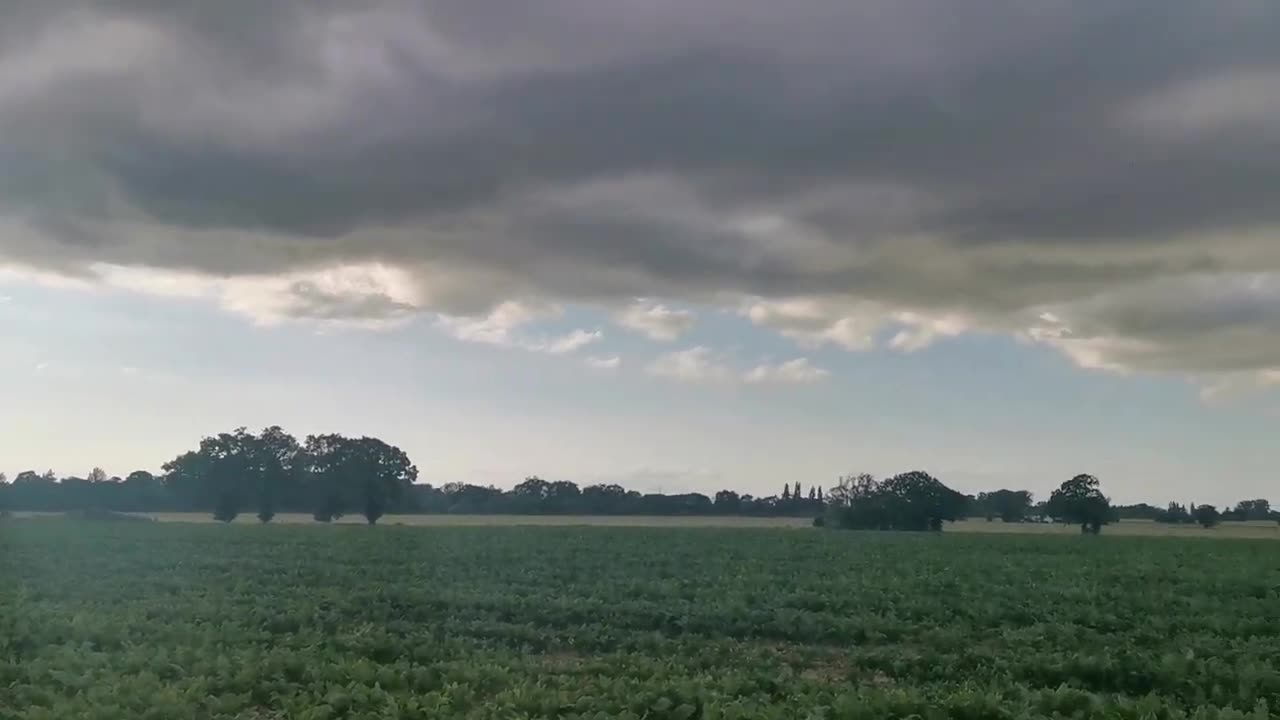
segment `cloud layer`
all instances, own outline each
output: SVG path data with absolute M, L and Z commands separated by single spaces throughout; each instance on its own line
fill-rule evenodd
M 695 346 L 687 349 L 660 354 L 645 368 L 650 375 L 681 382 L 719 384 L 812 384 L 826 379 L 830 373 L 825 369 L 814 366 L 806 357 L 797 358 L 777 364 L 763 363 L 746 370 L 735 369 L 727 359 L 705 346 Z
M 1280 140 L 1280 6 L 1261 0 L 1127 0 L 1086 3 L 979 0 L 960 11 L 943 0 L 630 2 L 449 0 L 368 4 L 293 0 L 182 5 L 52 0 L 5 10 L 0 29 L 0 264 L 89 279 L 105 275 L 151 292 L 213 287 L 224 306 L 255 316 L 385 321 L 424 310 L 455 318 L 458 333 L 501 333 L 492 326 L 469 329 L 513 302 L 588 303 L 611 307 L 621 325 L 659 340 L 677 339 L 693 320 L 673 306 L 741 308 L 748 319 L 806 345 L 910 350 L 965 332 L 1005 333 L 1049 344 L 1088 368 L 1266 379 L 1280 368 Z M 548 353 L 591 342 L 580 336 L 545 341 Z
M 694 314 L 690 310 L 673 309 L 659 303 L 638 300 L 618 313 L 616 319 L 619 325 L 658 341 L 674 341 L 691 328 L 695 321 Z

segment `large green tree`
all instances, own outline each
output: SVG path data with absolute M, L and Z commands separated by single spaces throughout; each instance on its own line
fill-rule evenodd
M 162 509 L 167 500 L 165 488 L 160 478 L 145 470 L 137 470 L 128 474 L 123 481 L 121 487 L 128 497 L 127 504 L 130 509 L 150 512 Z
M 59 487 L 55 477 L 51 471 L 41 474 L 33 470 L 26 470 L 20 472 L 15 476 L 9 489 L 11 504 L 18 508 L 41 511 L 55 510 L 59 509 Z
M 297 440 L 277 426 L 272 426 L 255 435 L 241 427 L 229 432 L 203 438 L 197 449 L 180 455 L 163 466 L 165 487 L 190 507 L 213 508 L 215 519 L 229 523 L 250 503 L 256 505 L 258 518 L 265 523 L 273 518 L 282 500 L 296 496 L 298 483 L 300 447 Z
M 223 433 L 202 439 L 198 453 L 209 459 L 204 479 L 214 500 L 214 518 L 222 522 L 231 522 L 242 510 L 245 503 L 256 493 L 256 438 L 241 426 L 229 433 Z
M 1046 512 L 1052 517 L 1058 520 L 1080 525 L 1083 534 L 1097 534 L 1101 532 L 1101 527 L 1108 522 L 1110 514 L 1110 502 L 1101 491 L 1098 478 L 1087 474 L 1080 474 L 1065 482 L 1052 493 L 1046 507 Z
M 1211 528 L 1217 525 L 1220 520 L 1220 513 L 1215 506 L 1209 505 L 1193 506 L 1191 514 L 1196 523 L 1200 524 L 1203 528 Z
M 251 478 L 256 490 L 259 520 L 265 523 L 273 519 L 282 502 L 292 501 L 298 497 L 301 483 L 302 463 L 300 459 L 302 448 L 296 438 L 278 426 L 271 426 L 263 430 L 251 443 Z
M 417 477 L 417 470 L 404 451 L 373 437 L 351 438 L 332 434 L 310 436 L 305 440 L 309 479 L 316 492 L 317 506 L 316 519 L 329 519 L 352 505 L 358 506 L 369 524 L 375 524 L 393 504 L 407 495 L 410 487 Z
M 177 502 L 180 507 L 185 510 L 206 509 L 212 506 L 214 495 L 209 480 L 209 470 L 213 459 L 197 450 L 186 452 L 163 464 L 161 481 L 167 491 Z
M 991 492 L 980 492 L 976 499 L 977 510 L 981 511 L 989 520 L 999 516 L 1003 522 L 1010 523 L 1022 522 L 1029 513 L 1033 503 L 1033 497 L 1030 491 L 1001 489 Z
M 827 515 L 823 525 L 853 529 L 906 530 L 910 531 L 941 530 L 943 522 L 962 518 L 966 510 L 967 498 L 927 473 L 918 470 L 900 474 L 879 482 L 868 474 L 844 476 L 826 495 Z
M 638 494 L 619 485 L 603 483 L 584 487 L 581 492 L 583 501 L 588 513 L 609 515 L 627 512 L 630 504 Z
M 336 434 L 307 435 L 304 444 L 303 455 L 305 467 L 304 481 L 307 495 L 312 506 L 313 516 L 317 521 L 326 522 L 339 519 L 347 509 L 349 493 L 347 486 L 339 475 L 344 469 L 342 451 L 347 438 Z
M 968 500 L 964 495 L 948 487 L 936 478 L 923 471 L 913 471 L 897 475 L 884 481 L 880 490 L 887 495 L 886 505 L 890 515 L 893 529 L 941 531 L 943 521 L 954 521 L 964 516 Z
M 513 487 L 510 493 L 511 499 L 511 509 L 517 512 L 535 514 L 544 512 L 544 506 L 551 492 L 551 482 L 536 476 L 530 476 Z

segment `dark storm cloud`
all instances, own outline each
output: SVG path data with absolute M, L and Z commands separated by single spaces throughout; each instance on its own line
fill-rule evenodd
M 706 303 L 717 297 L 818 298 L 830 324 L 864 306 L 966 316 L 973 326 L 1014 331 L 1048 307 L 1094 350 L 1140 338 L 1149 355 L 1096 364 L 1232 371 L 1280 366 L 1266 332 L 1280 315 L 1275 296 L 1251 291 L 1249 276 L 1280 271 L 1280 120 L 1280 6 L 1266 0 L 946 3 L 941 0 L 670 2 L 336 2 L 50 2 L 0 12 L 0 258 L 68 273 L 99 262 L 232 275 L 274 273 L 338 263 L 387 263 L 419 276 L 434 307 L 475 309 L 517 294 L 612 303 L 642 294 Z M 1209 282 L 1230 291 L 1194 294 L 1209 310 L 1154 319 L 1143 307 L 1186 284 Z M 1245 346 L 1229 363 L 1200 342 L 1225 327 Z M 378 311 L 384 306 L 323 297 L 314 315 Z

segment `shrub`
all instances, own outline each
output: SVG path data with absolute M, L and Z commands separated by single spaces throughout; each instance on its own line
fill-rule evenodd
M 236 518 L 239 512 L 238 504 L 234 496 L 229 493 L 224 493 L 219 497 L 215 507 L 213 516 L 215 520 L 225 523 L 230 523 Z

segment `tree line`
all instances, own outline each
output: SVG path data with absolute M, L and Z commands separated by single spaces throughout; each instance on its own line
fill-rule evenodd
M 812 517 L 818 525 L 842 528 L 897 530 L 939 530 L 944 522 L 974 517 L 1011 522 L 1067 522 L 1080 525 L 1083 532 L 1096 533 L 1107 523 L 1126 518 L 1210 526 L 1229 520 L 1280 520 L 1266 499 L 1247 500 L 1221 512 L 1211 505 L 1170 503 L 1165 509 L 1147 505 L 1113 506 L 1101 491 L 1097 477 L 1080 474 L 1063 483 L 1046 501 L 1037 502 L 1029 491 L 1004 489 L 972 495 L 960 494 L 926 472 L 914 471 L 879 480 L 868 474 L 843 476 L 831 487 L 785 483 L 780 493 L 762 498 L 725 489 L 710 497 L 700 493 L 642 493 L 609 483 L 587 485 L 529 477 L 508 490 L 466 483 L 417 484 L 418 472 L 404 451 L 377 438 L 322 434 L 298 439 L 275 425 L 255 434 L 243 428 L 203 438 L 197 447 L 164 463 L 159 475 L 140 469 L 120 479 L 95 468 L 84 477 L 56 477 L 52 472 L 21 471 L 10 483 L 0 472 L 0 510 L 59 512 L 96 510 L 118 512 L 207 512 L 227 523 L 243 513 L 253 513 L 264 523 L 280 512 L 305 512 L 323 523 L 357 513 L 372 525 L 386 513 L 413 514 L 715 515 Z
M 198 447 L 163 464 L 160 476 L 141 469 L 123 478 L 109 477 L 97 467 L 86 477 L 57 478 L 52 472 L 21 471 L 11 482 L 0 484 L 0 508 L 35 511 L 101 510 L 127 512 L 208 511 L 219 521 L 229 522 L 244 512 L 254 512 L 262 522 L 270 522 L 278 512 L 309 512 L 316 520 L 326 522 L 357 511 L 372 525 L 387 512 L 403 510 L 404 499 L 417 478 L 417 470 L 403 450 L 371 437 L 351 438 L 336 434 L 309 435 L 301 442 L 276 425 L 255 434 L 242 427 L 202 439 Z
M 1267 499 L 1254 499 L 1241 501 L 1220 511 L 1215 505 L 1171 502 L 1163 508 L 1144 503 L 1111 506 L 1109 501 L 1091 500 L 1098 507 L 1097 512 L 1105 516 L 1104 523 L 1125 520 L 1145 520 L 1169 524 L 1194 524 L 1210 528 L 1222 522 L 1273 521 L 1280 523 L 1280 512 L 1274 511 Z M 973 501 L 971 508 L 974 515 L 983 516 L 988 520 L 999 518 L 1005 522 L 1050 521 L 1061 519 L 1062 505 L 1053 506 L 1053 497 L 1047 502 L 1034 503 L 1031 493 L 1025 491 L 1000 490 L 992 493 L 980 493 Z M 1073 486 L 1067 496 L 1078 495 L 1078 487 Z
M 1143 503 L 1116 507 L 1118 517 L 1124 519 L 1140 519 L 1171 524 L 1199 524 L 1209 528 L 1223 521 L 1257 521 L 1280 520 L 1280 512 L 1273 510 L 1269 501 L 1265 499 L 1253 499 L 1241 501 L 1220 511 L 1212 505 L 1190 503 L 1184 504 L 1173 502 L 1162 508 Z
M 816 522 L 821 525 L 850 529 L 923 531 L 940 531 L 944 522 L 965 519 L 975 512 L 985 513 L 990 521 L 998 514 L 1004 522 L 1021 522 L 1032 519 L 1032 494 L 1026 491 L 1000 490 L 975 497 L 962 494 L 924 471 L 912 471 L 881 480 L 867 474 L 844 476 L 827 495 L 828 502 L 823 515 Z M 1109 499 L 1101 492 L 1099 479 L 1082 473 L 1063 483 L 1041 507 L 1042 517 L 1059 522 L 1079 524 L 1083 533 L 1096 534 L 1115 517 Z
M 229 522 L 243 513 L 254 513 L 263 522 L 270 522 L 279 512 L 308 513 L 322 523 L 357 513 L 373 524 L 386 513 L 670 515 L 702 515 L 813 516 L 822 512 L 822 488 L 789 483 L 778 496 L 760 497 L 724 490 L 711 497 L 698 493 L 669 494 L 636 492 L 615 484 L 580 485 L 530 476 L 509 490 L 466 483 L 417 484 L 418 472 L 403 450 L 374 437 L 351 438 L 336 434 L 310 435 L 301 441 L 276 425 L 254 434 L 243 427 L 203 438 L 197 447 L 163 464 L 160 475 L 142 469 L 121 477 L 109 477 L 98 467 L 83 477 L 58 477 L 52 472 L 22 471 L 9 482 L 0 472 L 0 510 L 48 512 L 99 510 L 115 512 L 211 512 L 216 520 Z

